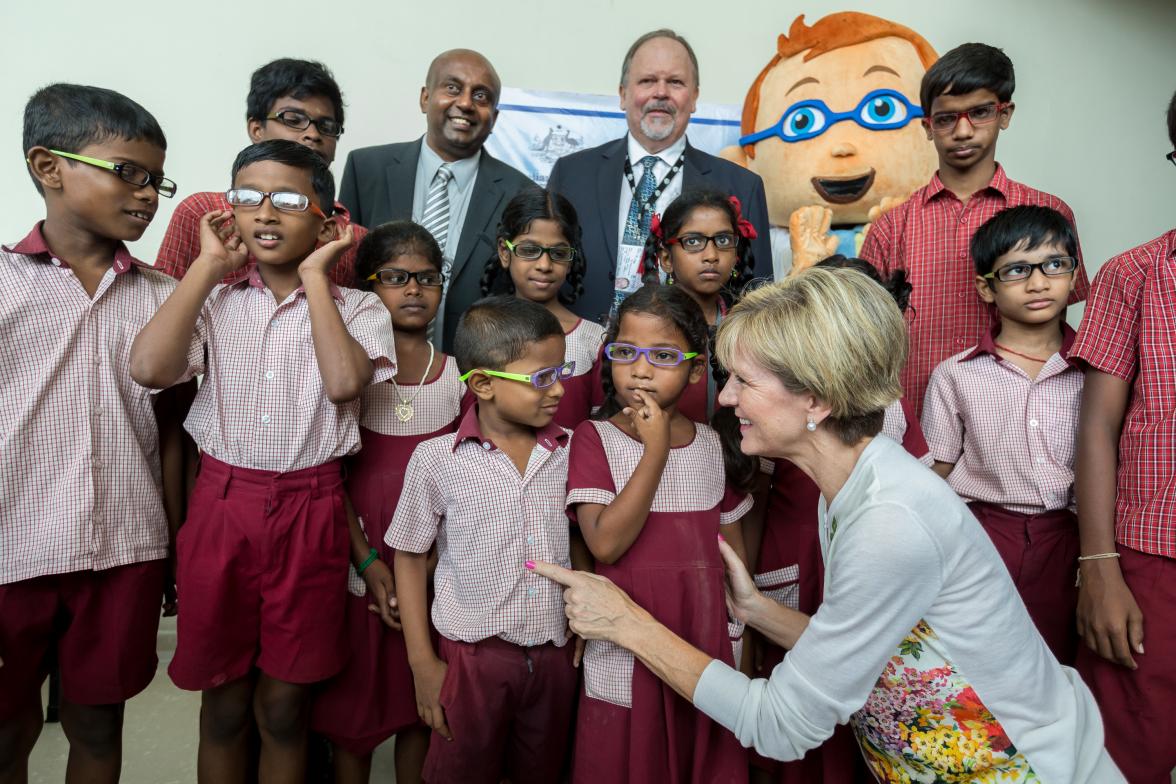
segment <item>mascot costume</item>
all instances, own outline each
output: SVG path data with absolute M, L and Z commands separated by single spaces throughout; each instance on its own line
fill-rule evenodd
M 776 277 L 805 268 L 836 252 L 856 257 L 869 222 L 928 182 L 938 167 L 935 153 L 920 125 L 919 86 L 925 72 L 938 56 L 925 38 L 907 27 L 864 13 L 843 12 L 825 16 L 809 27 L 799 15 L 787 34 L 778 36 L 777 51 L 752 84 L 743 104 L 740 145 L 722 150 L 722 156 L 759 174 L 764 181 L 772 230 L 773 267 Z

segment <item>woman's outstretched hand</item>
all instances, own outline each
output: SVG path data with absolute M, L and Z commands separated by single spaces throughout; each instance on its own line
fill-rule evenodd
M 728 611 L 738 621 L 747 625 L 757 603 L 762 597 L 745 565 L 732 547 L 719 534 L 719 547 L 726 569 L 725 594 Z
M 527 562 L 527 567 L 536 573 L 564 586 L 565 610 L 572 632 L 586 639 L 606 640 L 624 646 L 623 638 L 650 616 L 626 594 L 607 578 L 591 573 L 571 570 L 546 562 Z

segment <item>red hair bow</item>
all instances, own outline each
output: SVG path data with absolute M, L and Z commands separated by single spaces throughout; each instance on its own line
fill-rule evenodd
M 758 235 L 756 230 L 752 223 L 742 216 L 741 205 L 739 199 L 733 195 L 729 197 L 729 201 L 734 210 L 736 218 L 736 229 L 741 236 L 748 240 L 752 240 L 756 239 Z
M 651 219 L 649 230 L 652 235 L 656 237 L 659 241 L 664 242 L 664 239 L 660 216 L 658 213 L 654 213 Z

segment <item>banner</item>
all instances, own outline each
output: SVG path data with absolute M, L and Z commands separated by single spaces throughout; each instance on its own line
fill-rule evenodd
M 499 105 L 499 114 L 494 129 L 485 146 L 491 155 L 525 173 L 540 186 L 545 185 L 555 161 L 563 156 L 620 138 L 628 131 L 624 112 L 619 108 L 617 96 L 535 91 L 505 87 Z M 698 103 L 688 129 L 690 144 L 706 152 L 716 154 L 722 148 L 736 143 L 739 136 L 740 106 Z

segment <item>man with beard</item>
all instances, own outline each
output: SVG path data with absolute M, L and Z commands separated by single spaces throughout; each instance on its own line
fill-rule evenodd
M 641 36 L 633 43 L 624 59 L 619 87 L 620 105 L 625 112 L 628 129 L 626 137 L 561 158 L 552 170 L 548 187 L 568 198 L 577 210 L 583 229 L 583 246 L 588 263 L 583 292 L 573 309 L 584 317 L 601 321 L 629 294 L 641 287 L 641 259 L 652 216 L 661 213 L 682 191 L 700 187 L 715 188 L 739 197 L 744 214 L 759 233 L 753 244 L 756 276 L 771 276 L 769 227 L 763 183 L 759 176 L 741 167 L 690 146 L 685 133 L 699 94 L 698 62 L 688 42 L 670 29 L 659 29 Z
M 460 315 L 480 296 L 480 281 L 485 260 L 495 251 L 493 240 L 504 206 L 521 188 L 532 184 L 524 174 L 490 156 L 483 148 L 497 117 L 502 83 L 490 62 L 478 52 L 456 48 L 438 55 L 431 64 L 420 97 L 421 112 L 426 115 L 427 130 L 422 139 L 358 149 L 348 155 L 338 198 L 347 207 L 354 221 L 371 228 L 392 220 L 410 219 L 430 230 L 443 251 L 446 281 L 442 304 L 432 326 L 433 341 L 442 351 L 449 351 Z

